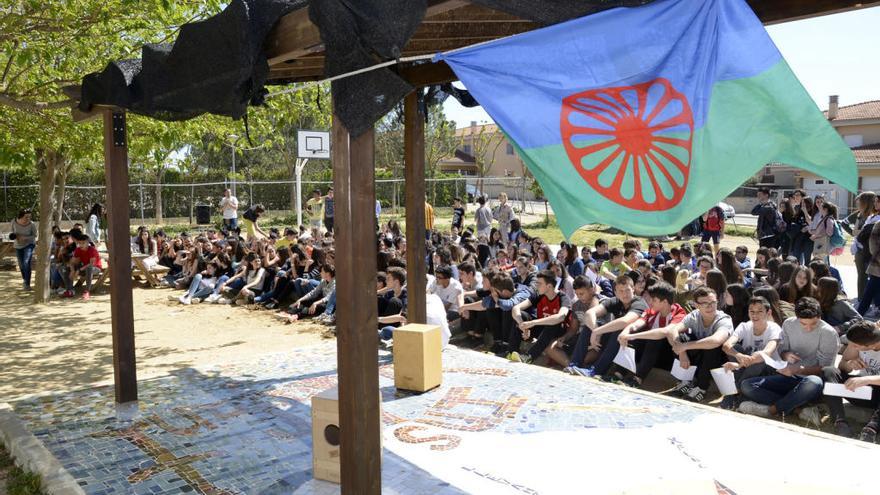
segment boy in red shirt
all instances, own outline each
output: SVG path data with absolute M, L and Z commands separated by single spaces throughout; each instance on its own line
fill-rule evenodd
M 647 289 L 650 302 L 650 309 L 643 314 L 639 319 L 625 328 L 618 337 L 621 347 L 626 347 L 633 339 L 641 342 L 633 343 L 637 350 L 637 373 L 624 379 L 625 384 L 638 388 L 650 372 L 658 363 L 667 361 L 671 364 L 674 358 L 671 347 L 663 331 L 669 325 L 681 323 L 688 312 L 675 302 L 675 289 L 670 285 L 664 282 L 660 282 Z
M 74 275 L 78 275 L 85 278 L 86 289 L 83 293 L 82 300 L 89 300 L 94 276 L 99 275 L 102 269 L 102 262 L 97 249 L 90 242 L 89 236 L 82 233 L 78 233 L 73 236 L 77 246 L 73 253 L 70 263 L 70 270 L 66 272 L 64 279 L 66 290 L 62 297 L 69 298 L 74 297 Z

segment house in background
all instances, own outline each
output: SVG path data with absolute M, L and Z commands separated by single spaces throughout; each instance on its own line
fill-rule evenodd
M 511 199 L 522 197 L 524 192 L 526 201 L 534 199 L 534 194 L 527 189 L 523 191 L 521 178 L 526 172 L 525 164 L 516 152 L 514 146 L 500 130 L 496 124 L 482 124 L 472 121 L 468 127 L 456 129 L 455 134 L 458 146 L 453 155 L 440 161 L 439 165 L 441 172 L 462 175 L 474 180 L 468 180 L 469 187 L 476 184 L 479 171 L 475 154 L 480 153 L 483 158 L 483 163 L 492 163 L 484 173 L 483 192 L 493 198 L 500 192 L 505 191 Z
M 880 191 L 880 100 L 871 101 L 840 107 L 838 95 L 830 96 L 828 110 L 824 112 L 830 123 L 853 150 L 858 168 L 858 191 Z M 777 189 L 787 190 L 801 187 L 811 195 L 824 194 L 826 198 L 839 206 L 842 214 L 852 208 L 855 196 L 842 187 L 824 178 L 805 171 L 781 164 L 772 164 L 765 168 L 764 178 L 758 177 L 760 183 L 773 186 Z

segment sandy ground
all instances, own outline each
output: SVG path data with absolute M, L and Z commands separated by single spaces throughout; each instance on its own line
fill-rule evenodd
M 88 303 L 78 299 L 54 299 L 47 305 L 34 305 L 30 294 L 21 290 L 21 280 L 17 269 L 10 269 L 6 263 L 0 274 L 0 403 L 18 396 L 40 392 L 69 390 L 113 378 L 110 298 L 106 288 L 96 293 Z M 322 340 L 321 333 L 326 327 L 305 323 L 286 325 L 274 319 L 269 311 L 251 311 L 238 307 L 218 305 L 202 305 L 184 306 L 166 299 L 177 291 L 137 287 L 133 290 L 138 376 L 142 378 L 190 366 L 246 361 L 250 358 L 292 347 L 308 346 Z

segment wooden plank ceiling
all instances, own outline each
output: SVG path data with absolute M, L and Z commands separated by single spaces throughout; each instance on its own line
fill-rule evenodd
M 429 0 L 429 6 L 425 19 L 404 49 L 402 56 L 432 54 L 529 31 L 540 27 L 536 23 L 461 0 Z M 324 77 L 324 50 L 318 29 L 308 18 L 308 6 L 284 16 L 270 35 L 267 45 L 270 69 L 269 81 L 273 83 L 290 83 L 320 79 Z M 866 7 L 880 5 L 880 1 L 830 0 L 747 0 L 764 24 L 772 24 Z

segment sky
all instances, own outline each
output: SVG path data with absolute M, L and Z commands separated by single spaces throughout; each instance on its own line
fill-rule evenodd
M 860 10 L 768 26 L 768 33 L 821 110 L 827 109 L 829 95 L 840 95 L 840 106 L 880 99 L 880 55 L 877 48 L 880 44 L 880 6 Z M 490 117 L 479 107 L 471 109 L 465 108 L 451 97 L 443 106 L 448 119 L 455 121 L 458 127 L 468 126 L 471 121 L 484 122 L 490 121 Z

